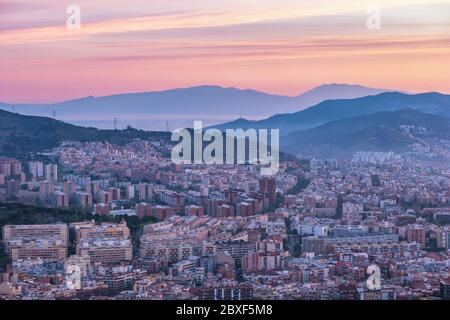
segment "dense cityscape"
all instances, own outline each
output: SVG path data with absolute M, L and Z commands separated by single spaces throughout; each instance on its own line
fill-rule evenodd
M 450 299 L 450 0 L 210 0 L 75 0 L 0 0 L 0 307 L 9 306 L 14 317 L 56 316 L 92 317 L 96 308 L 101 318 L 155 317 L 264 319 L 321 316 L 381 319 L 392 314 L 387 308 L 399 307 L 404 318 L 423 312 L 428 316 Z
M 450 227 L 450 170 L 443 159 L 449 159 L 449 150 L 435 145 L 405 154 L 389 152 L 356 152 L 351 160 L 317 159 L 283 161 L 275 176 L 262 176 L 258 165 L 174 165 L 166 155 L 171 146 L 162 139 L 136 140 L 123 146 L 103 142 L 86 142 L 66 141 L 45 155 L 47 160 L 20 161 L 13 158 L 0 158 L 0 212 L 17 205 L 53 212 L 51 223 L 5 224 L 2 229 L 3 268 L 0 280 L 0 298 L 7 299 L 104 299 L 242 300 L 246 299 L 359 300 L 447 299 L 450 293 Z M 367 268 L 374 264 L 380 267 L 381 286 L 376 290 L 367 287 Z

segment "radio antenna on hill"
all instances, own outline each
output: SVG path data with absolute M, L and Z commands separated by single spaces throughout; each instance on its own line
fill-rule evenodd
M 117 130 L 117 117 L 114 117 L 114 130 Z
M 52 111 L 53 119 L 56 119 L 56 111 L 54 110 Z
M 166 120 L 166 132 L 170 131 L 169 124 L 168 120 Z

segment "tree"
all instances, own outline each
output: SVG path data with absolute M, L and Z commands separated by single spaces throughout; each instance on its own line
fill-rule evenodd
M 289 189 L 287 193 L 292 195 L 293 194 L 297 194 L 306 188 L 307 188 L 310 182 L 311 181 L 304 177 L 299 177 L 296 184 L 290 189 Z

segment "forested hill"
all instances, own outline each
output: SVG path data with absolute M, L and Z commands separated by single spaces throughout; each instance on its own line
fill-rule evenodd
M 83 142 L 94 141 L 106 141 L 117 144 L 124 144 L 136 138 L 145 139 L 151 138 L 169 140 L 170 136 L 170 132 L 161 132 L 137 130 L 129 127 L 123 130 L 103 130 L 77 126 L 53 119 L 44 117 L 27 116 L 0 110 L 0 156 L 4 156 L 15 157 L 21 159 L 26 159 L 30 153 L 39 152 L 51 149 L 59 145 L 62 141 L 71 140 Z

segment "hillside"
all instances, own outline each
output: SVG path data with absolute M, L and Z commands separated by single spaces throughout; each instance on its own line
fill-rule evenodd
M 393 111 L 408 108 L 416 110 L 420 112 L 446 117 L 450 117 L 450 96 L 438 93 L 428 93 L 411 95 L 395 92 L 387 92 L 378 95 L 352 99 L 328 100 L 306 109 L 295 113 L 278 114 L 266 119 L 258 121 L 249 121 L 246 125 L 242 119 L 239 124 L 244 128 L 279 128 L 282 134 L 286 134 L 298 130 L 304 130 L 316 127 L 331 121 L 347 118 L 361 116 L 371 114 L 382 111 Z M 235 123 L 231 122 L 216 127 L 222 129 L 235 127 Z
M 169 133 L 159 132 L 150 132 L 129 128 L 125 130 L 101 130 L 94 128 L 88 128 L 76 126 L 52 119 L 43 117 L 27 116 L 22 115 L 0 110 L 0 155 L 16 157 L 22 159 L 28 158 L 30 152 L 32 153 L 50 149 L 57 146 L 64 140 L 74 140 L 83 142 L 90 141 L 106 141 L 118 144 L 124 144 L 136 138 L 146 139 L 151 138 L 157 138 L 170 139 Z
M 410 109 L 404 109 L 397 111 L 386 111 L 363 116 L 333 121 L 319 127 L 303 131 L 295 131 L 281 138 L 282 150 L 303 156 L 332 157 L 340 158 L 349 156 L 356 151 L 387 151 L 402 152 L 409 151 L 412 143 L 435 138 L 450 139 L 450 119 L 423 113 Z M 418 129 L 408 132 L 399 126 L 413 126 Z

